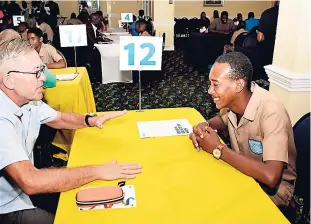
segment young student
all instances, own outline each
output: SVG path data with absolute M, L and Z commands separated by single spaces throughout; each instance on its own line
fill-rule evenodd
M 277 206 L 287 206 L 293 195 L 296 176 L 296 150 L 293 137 L 293 131 L 289 116 L 283 105 L 269 92 L 251 82 L 253 70 L 251 62 L 246 56 L 239 52 L 233 52 L 222 55 L 217 59 L 210 72 L 209 78 L 211 83 L 208 92 L 215 102 L 217 109 L 221 110 L 219 115 L 208 120 L 193 127 L 193 132 L 189 136 L 197 150 L 202 149 L 211 154 L 217 159 L 221 159 L 243 173 L 253 178 L 260 183 L 263 188 Z M 216 131 L 229 131 L 231 143 L 231 148 L 221 143 Z

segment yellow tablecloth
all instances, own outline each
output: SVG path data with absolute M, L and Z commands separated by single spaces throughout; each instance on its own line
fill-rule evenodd
M 44 101 L 53 108 L 58 111 L 65 112 L 72 112 L 81 114 L 92 113 L 96 112 L 95 102 L 89 78 L 87 71 L 84 67 L 79 67 L 78 70 L 79 75 L 75 79 L 71 81 L 57 81 L 57 86 L 54 88 L 50 88 L 46 89 L 44 96 Z M 70 150 L 74 134 L 74 131 L 68 130 L 62 130 L 57 132 L 53 142 L 51 143 L 63 149 L 67 152 L 71 151 Z M 71 74 L 75 72 L 75 68 L 66 68 L 62 69 L 50 69 L 55 74 Z M 63 159 L 67 159 L 67 155 L 59 157 Z
M 170 109 L 148 110 L 144 112 L 129 111 L 125 116 L 107 122 L 102 130 L 95 128 L 84 129 L 76 131 L 68 166 L 72 167 L 93 164 L 99 164 L 116 159 L 120 162 L 137 162 L 143 165 L 143 172 L 134 179 L 125 181 L 129 185 L 135 185 L 137 207 L 128 209 L 118 209 L 83 211 L 79 211 L 75 202 L 75 196 L 79 188 L 61 194 L 55 221 L 56 224 L 100 223 L 119 224 L 123 223 L 136 224 L 202 224 L 209 223 L 254 224 L 289 223 L 283 215 L 253 179 L 243 174 L 224 162 L 216 160 L 209 154 L 203 151 L 198 152 L 194 149 L 190 140 L 185 136 L 140 139 L 137 128 L 136 121 L 142 121 L 187 118 L 192 125 L 203 121 L 203 117 L 194 109 L 186 108 Z M 83 187 L 116 185 L 118 181 L 95 181 Z

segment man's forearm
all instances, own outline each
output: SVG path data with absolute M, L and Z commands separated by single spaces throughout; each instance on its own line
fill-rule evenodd
M 60 60 L 60 61 L 53 63 L 45 65 L 48 67 L 46 68 L 52 69 L 65 68 L 66 66 L 65 61 L 64 60 Z
M 98 179 L 97 170 L 98 166 L 84 166 L 86 167 L 70 168 L 59 168 L 55 169 L 51 168 L 47 169 L 38 169 L 32 172 L 32 174 L 28 181 L 26 193 L 29 195 L 44 193 L 62 192 L 76 188 Z
M 58 118 L 53 121 L 46 124 L 49 126 L 56 129 L 68 129 L 73 130 L 86 127 L 85 120 L 85 115 L 78 114 L 74 113 L 61 113 L 59 112 Z M 90 117 L 89 122 L 91 119 Z
M 263 183 L 272 188 L 276 185 L 278 181 L 277 180 L 281 177 L 277 177 L 274 175 L 279 175 L 274 172 L 274 169 L 268 167 L 266 163 L 260 162 L 235 152 L 228 147 L 226 146 L 223 150 L 222 154 L 221 159 L 243 173 L 257 180 L 262 183 Z

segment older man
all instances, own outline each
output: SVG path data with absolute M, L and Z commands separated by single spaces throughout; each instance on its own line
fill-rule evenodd
M 5 42 L 0 45 L 0 95 L 0 123 L 1 127 L 0 134 L 0 168 L 1 172 L 0 179 L 0 223 L 45 223 L 43 224 L 53 223 L 54 215 L 34 207 L 28 195 L 45 193 L 62 192 L 75 188 L 95 180 L 112 180 L 120 178 L 134 178 L 136 174 L 141 173 L 141 166 L 137 164 L 119 164 L 115 161 L 109 163 L 72 168 L 50 169 L 36 169 L 33 164 L 33 147 L 39 133 L 40 125 L 44 123 L 56 129 L 73 129 L 84 128 L 88 126 L 95 126 L 101 129 L 104 122 L 108 120 L 125 114 L 126 111 L 107 114 L 102 116 L 88 115 L 82 115 L 71 113 L 63 113 L 56 111 L 41 101 L 43 94 L 43 89 L 42 85 L 46 78 L 43 72 L 42 63 L 37 53 L 28 42 L 20 39 L 15 39 Z

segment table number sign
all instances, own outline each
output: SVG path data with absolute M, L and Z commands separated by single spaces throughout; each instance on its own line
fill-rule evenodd
M 121 13 L 121 22 L 128 23 L 132 23 L 133 21 L 133 13 Z
M 120 36 L 120 69 L 125 71 L 130 70 L 136 70 L 140 71 L 147 70 L 161 70 L 162 60 L 162 47 L 163 41 L 162 37 L 141 36 L 137 37 L 131 36 Z
M 87 42 L 86 25 L 84 24 L 80 24 L 82 25 L 61 25 L 59 26 L 60 36 L 61 47 L 70 47 L 87 46 Z

